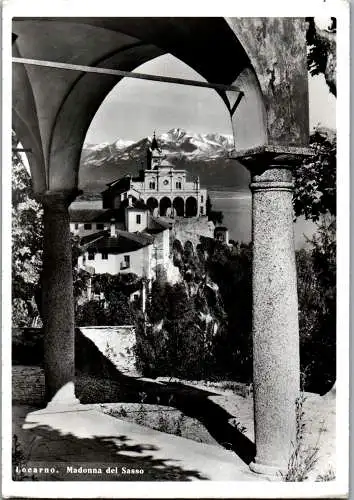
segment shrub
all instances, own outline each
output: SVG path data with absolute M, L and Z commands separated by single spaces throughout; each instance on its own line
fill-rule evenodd
M 125 275 L 114 275 L 106 274 L 94 276 L 92 285 L 95 293 L 103 293 L 104 299 L 99 301 L 93 300 L 87 302 L 77 307 L 76 316 L 77 326 L 84 326 L 113 325 L 130 325 L 134 324 L 136 312 L 133 305 L 129 301 L 129 294 L 141 288 L 141 280 L 134 274 L 130 273 Z
M 336 474 L 332 467 L 331 467 L 323 474 L 318 475 L 316 479 L 316 482 L 323 482 L 334 481 L 336 478 Z
M 250 382 L 252 378 L 252 282 L 251 274 L 252 266 L 252 249 L 251 245 L 242 244 L 231 249 L 221 244 L 216 244 L 210 252 L 207 261 L 207 267 L 210 277 L 218 286 L 227 320 L 221 333 L 216 339 L 215 354 L 217 358 L 216 367 L 217 373 L 244 382 Z
M 321 222 L 318 232 L 310 242 L 310 249 L 297 251 L 298 292 L 299 302 L 300 349 L 301 371 L 306 374 L 306 390 L 323 394 L 329 390 L 335 382 L 336 374 L 336 271 L 335 264 L 336 256 L 335 233 L 335 223 L 333 219 L 324 218 Z
M 76 321 L 77 326 L 94 326 L 107 325 L 108 318 L 103 306 L 100 301 L 92 300 L 83 304 L 77 308 Z
M 12 365 L 42 366 L 43 362 L 43 346 L 44 334 L 43 329 L 37 328 L 12 328 Z
M 318 444 L 312 448 L 305 448 L 304 438 L 305 428 L 303 405 L 305 401 L 304 393 L 302 392 L 296 402 L 296 442 L 294 444 L 293 450 L 289 459 L 288 468 L 285 474 L 281 474 L 283 480 L 287 482 L 302 482 L 308 479 L 310 472 L 312 472 L 319 458 L 319 449 Z

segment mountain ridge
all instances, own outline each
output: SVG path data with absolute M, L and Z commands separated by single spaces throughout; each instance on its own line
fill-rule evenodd
M 162 150 L 162 154 L 177 168 L 186 170 L 191 177 L 200 177 L 201 185 L 208 188 L 228 188 L 242 190 L 247 189 L 249 182 L 249 175 L 246 169 L 235 160 L 228 158 L 234 147 L 232 135 L 213 133 L 193 133 L 180 128 L 174 128 L 157 136 L 158 143 Z M 153 137 L 150 136 L 134 141 L 117 138 L 113 143 L 91 144 L 84 144 L 80 164 L 80 188 L 91 192 L 105 189 L 106 184 L 126 174 L 136 175 L 141 168 L 146 168 L 146 151 Z
M 179 159 L 209 161 L 218 157 L 225 157 L 231 152 L 234 147 L 232 135 L 213 133 L 208 133 L 204 134 L 188 132 L 180 128 L 174 128 L 157 136 L 157 140 L 161 148 L 170 158 L 175 157 Z M 101 144 L 84 144 L 82 156 L 82 161 L 85 163 L 95 164 L 99 166 L 103 164 L 106 159 L 113 158 L 120 160 L 129 160 L 139 158 L 144 154 L 153 137 L 149 136 L 136 141 L 121 139 L 119 138 L 112 143 L 105 142 Z
M 178 169 L 185 169 L 191 177 L 199 177 L 202 186 L 208 189 L 229 189 L 237 191 L 247 191 L 250 181 L 250 175 L 247 169 L 236 160 L 230 158 L 230 154 L 234 149 L 234 140 L 232 135 L 213 133 L 193 133 L 180 128 L 173 128 L 168 131 L 157 136 L 158 143 L 161 147 L 163 155 Z M 117 138 L 113 143 L 91 144 L 84 144 L 80 161 L 79 180 L 80 188 L 87 192 L 98 192 L 104 190 L 107 184 L 127 174 L 136 175 L 142 168 L 146 168 L 146 152 L 153 137 L 149 136 L 135 141 Z M 326 127 L 317 126 L 311 133 L 317 132 L 328 137 L 335 136 L 335 131 Z

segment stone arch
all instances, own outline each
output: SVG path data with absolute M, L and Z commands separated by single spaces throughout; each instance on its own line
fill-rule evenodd
M 257 454 L 252 470 L 261 473 L 273 473 L 287 466 L 285 450 L 289 449 L 296 430 L 294 406 L 299 387 L 296 276 L 292 231 L 291 173 L 288 166 L 296 162 L 289 149 L 308 145 L 308 101 L 305 18 L 236 18 L 77 18 L 64 21 L 55 19 L 17 19 L 12 22 L 20 55 L 41 60 L 56 60 L 129 71 L 158 56 L 167 53 L 173 54 L 200 74 L 206 81 L 238 85 L 243 92 L 217 91 L 226 105 L 235 130 L 243 130 L 245 116 L 248 124 L 243 134 L 235 135 L 238 156 L 254 172 L 262 171 L 262 175 L 254 175 L 253 190 L 255 229 L 253 234 L 254 330 L 254 358 L 258 360 L 254 375 L 256 444 Z M 93 117 L 107 94 L 121 79 L 117 76 L 43 68 L 22 67 L 15 63 L 13 67 L 15 107 L 18 116 L 33 134 L 28 141 L 18 133 L 22 144 L 40 150 L 35 162 L 29 165 L 45 178 L 34 187 L 39 192 L 44 186 L 47 192 L 42 197 L 49 223 L 45 225 L 44 257 L 52 264 L 44 269 L 44 289 L 48 296 L 47 304 L 55 304 L 48 311 L 49 322 L 45 325 L 46 349 L 46 398 L 74 402 L 74 318 L 70 234 L 67 226 L 67 207 L 77 186 L 80 155 L 85 136 Z M 285 232 L 288 245 L 281 253 L 277 243 Z M 27 84 L 26 75 L 33 96 L 20 96 Z M 264 377 L 264 367 L 270 367 L 271 377 Z M 279 166 L 279 177 L 268 171 Z M 276 271 L 280 264 L 286 281 Z M 282 201 L 276 204 L 270 202 L 275 195 Z M 226 63 L 220 54 L 230 54 Z M 275 206 L 281 211 L 280 224 Z M 272 319 L 264 326 L 264 316 Z M 66 334 L 65 342 L 61 342 L 62 331 Z M 267 341 L 267 351 L 262 347 Z
M 63 47 L 63 58 L 70 62 L 73 53 L 82 55 L 82 64 L 120 69 L 131 71 L 142 64 L 159 56 L 170 53 L 192 68 L 207 81 L 218 81 L 228 84 L 235 82 L 243 70 L 248 67 L 253 67 L 248 54 L 254 43 L 251 39 L 239 41 L 238 19 L 229 20 L 221 17 L 209 19 L 176 19 L 154 18 L 140 19 L 138 24 L 134 18 L 90 19 L 76 19 L 73 26 L 73 20 L 66 24 L 58 20 L 23 20 L 14 22 L 14 30 L 18 36 L 14 45 L 19 48 L 22 57 L 31 56 L 35 47 L 37 59 L 50 60 L 54 58 L 50 47 L 60 46 L 61 40 L 68 40 Z M 45 125 L 41 127 L 44 157 L 51 172 L 47 188 L 51 190 L 72 189 L 78 180 L 78 168 L 82 147 L 88 127 L 104 99 L 121 78 L 116 76 L 87 73 L 64 72 L 59 74 L 59 78 L 53 78 L 53 88 L 48 85 L 47 71 L 30 72 L 32 86 L 35 94 L 37 111 Z M 223 90 L 217 91 L 232 116 L 233 97 Z M 235 55 L 234 59 L 235 63 L 226 65 L 216 54 L 227 52 Z M 267 129 L 265 124 L 261 136 L 254 142 L 253 147 L 264 143 L 264 133 Z M 195 45 L 195 30 L 200 28 L 200 37 L 197 51 Z M 210 38 L 209 32 L 215 32 L 219 34 L 217 41 Z M 48 45 L 46 38 L 50 33 L 53 43 Z M 256 80 L 262 81 L 257 67 Z M 77 36 L 71 40 L 74 25 Z M 18 64 L 14 68 L 14 73 L 18 72 Z M 32 38 L 37 39 L 34 48 Z M 86 47 L 90 40 L 90 50 Z M 187 53 L 183 47 L 189 47 Z M 262 90 L 259 97 L 262 101 Z
M 180 240 L 179 239 L 175 239 L 172 246 L 173 248 L 173 250 L 175 250 L 180 253 L 184 252 L 183 251 L 183 246 Z
M 175 211 L 175 215 L 178 216 L 184 216 L 185 203 L 182 197 L 175 197 L 173 201 L 173 207 Z
M 173 264 L 177 266 L 181 263 L 183 254 L 184 252 L 183 246 L 180 240 L 179 239 L 175 239 L 173 242 L 172 246 L 172 250 Z
M 36 114 L 36 103 L 33 89 L 26 70 L 24 66 L 20 65 L 13 73 L 12 81 L 13 91 L 12 114 L 12 127 L 17 139 L 21 143 L 24 148 L 31 150 L 31 153 L 27 157 L 30 168 L 33 188 L 36 193 L 44 192 L 48 187 L 48 182 L 45 157 L 43 144 L 38 116 Z M 13 56 L 22 57 L 15 42 L 12 47 Z
M 171 199 L 167 197 L 163 197 L 160 201 L 159 208 L 159 212 L 161 216 L 165 216 L 170 215 L 172 204 Z
M 184 253 L 186 256 L 190 256 L 194 255 L 194 248 L 193 243 L 189 240 L 187 240 L 184 245 Z
M 198 211 L 198 207 L 197 200 L 195 197 L 191 196 L 186 199 L 185 209 L 185 213 L 186 217 L 192 217 L 197 215 Z
M 146 202 L 146 204 L 148 207 L 151 213 L 154 213 L 154 211 L 159 205 L 158 200 L 154 197 L 149 197 Z

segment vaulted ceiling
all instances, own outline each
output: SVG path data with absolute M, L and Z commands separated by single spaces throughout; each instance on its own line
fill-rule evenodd
M 268 119 L 268 131 L 273 127 L 282 142 L 288 140 L 278 115 L 285 112 L 277 104 L 289 101 L 289 89 L 282 96 L 283 76 L 288 70 L 278 63 L 275 70 L 266 56 L 270 52 L 285 61 L 281 42 L 285 40 L 294 53 L 287 52 L 286 57 L 299 58 L 294 73 L 298 82 L 303 67 L 302 54 L 298 52 L 302 41 L 297 35 L 299 22 L 291 21 L 276 22 L 259 19 L 249 21 L 239 18 L 135 18 L 14 18 L 13 23 L 13 56 L 25 58 L 131 71 L 147 61 L 169 52 L 191 67 L 210 83 L 239 84 L 245 94 L 236 122 L 233 117 L 233 124 L 240 132 L 241 143 L 247 146 L 263 143 L 267 140 L 266 121 L 263 98 L 270 92 L 271 126 Z M 13 68 L 13 125 L 23 145 L 32 149 L 30 162 L 35 190 L 70 188 L 77 183 L 79 159 L 87 130 L 102 101 L 121 77 L 14 63 Z M 225 111 L 232 106 L 233 95 L 218 91 L 226 104 Z M 294 108 L 296 112 L 307 99 L 300 99 Z M 302 138 L 297 126 L 296 135 Z M 274 101 L 274 88 L 278 93 Z M 270 88 L 268 80 L 274 85 Z

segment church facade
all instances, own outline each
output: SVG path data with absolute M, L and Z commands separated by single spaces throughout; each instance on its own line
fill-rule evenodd
M 171 217 L 206 217 L 207 190 L 201 188 L 199 178 L 188 180 L 186 170 L 175 169 L 162 153 L 154 136 L 150 147 L 147 152 L 147 168 L 141 171 L 139 176 L 133 177 L 128 175 L 109 184 L 107 189 L 102 193 L 104 208 L 119 208 L 122 202 L 130 197 L 142 200 L 148 207 L 154 216 Z

